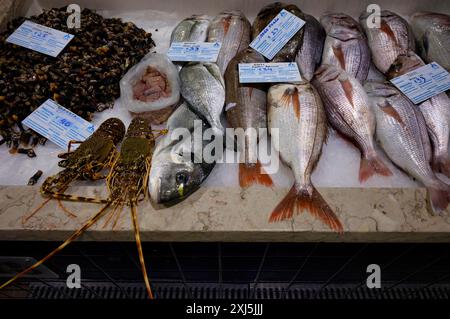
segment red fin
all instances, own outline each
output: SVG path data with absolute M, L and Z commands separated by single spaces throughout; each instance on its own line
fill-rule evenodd
M 226 16 L 228 17 L 225 17 L 222 21 L 224 29 L 224 34 L 225 36 L 228 32 L 231 22 L 232 18 L 231 16 Z
M 441 183 L 443 187 L 427 187 L 427 193 L 428 201 L 430 205 L 431 209 L 434 214 L 438 214 L 445 210 L 447 207 L 449 203 L 450 195 L 450 190 L 447 184 Z
M 263 170 L 259 161 L 256 162 L 258 163 L 252 164 L 239 163 L 239 183 L 242 188 L 246 188 L 254 184 L 260 184 L 265 186 L 272 187 L 273 186 L 273 182 L 271 178 L 268 174 L 265 174 Z
M 317 190 L 314 188 L 311 196 L 306 190 L 297 191 L 295 184 L 289 192 L 273 211 L 268 222 L 276 222 L 292 218 L 294 214 L 298 214 L 305 210 L 315 217 L 319 219 L 333 230 L 342 233 L 344 228 L 338 218 Z
M 374 175 L 377 174 L 384 176 L 391 176 L 392 174 L 391 170 L 385 164 L 382 159 L 377 156 L 370 157 L 372 158 L 361 157 L 360 166 L 359 176 L 359 180 L 361 183 L 367 180 Z
M 443 156 L 435 158 L 434 158 L 432 163 L 433 171 L 443 174 L 448 177 L 450 178 L 450 159 L 447 157 L 449 156 Z
M 396 44 L 398 44 L 398 42 L 394 33 L 390 27 L 385 21 L 381 20 L 381 24 L 380 28 L 382 32 L 383 32 Z
M 354 107 L 353 96 L 353 88 L 351 83 L 350 80 L 346 79 L 347 80 L 339 80 L 340 83 L 348 100 L 353 107 Z
M 281 103 L 285 105 L 285 106 L 289 106 L 292 103 L 293 108 L 296 116 L 298 120 L 300 117 L 300 102 L 298 94 L 298 90 L 296 87 L 293 89 L 289 88 L 285 90 L 281 99 Z
M 345 70 L 345 65 L 346 67 L 345 61 L 344 52 L 343 54 L 342 48 L 341 46 L 335 47 L 336 46 L 332 46 L 333 52 L 339 63 L 342 69 Z
M 399 114 L 395 109 L 390 103 L 387 102 L 383 105 L 378 104 L 378 105 L 382 111 L 388 115 L 393 118 L 403 127 L 405 127 L 405 125 L 402 119 Z

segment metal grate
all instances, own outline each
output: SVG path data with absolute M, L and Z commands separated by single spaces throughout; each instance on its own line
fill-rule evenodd
M 146 243 L 143 248 L 151 282 L 158 298 L 224 298 L 229 299 L 242 298 L 333 299 L 338 298 L 355 299 L 449 298 L 450 276 L 450 244 L 400 244 L 312 243 Z M 134 242 L 76 242 L 44 264 L 54 275 L 50 278 L 47 272 L 21 279 L 7 289 L 0 291 L 0 298 L 145 298 L 145 292 Z M 8 256 L 7 260 L 12 260 L 16 257 L 40 258 L 56 247 L 58 243 L 46 242 L 0 242 L 0 257 Z M 67 265 L 75 263 L 81 267 L 82 289 L 69 290 L 65 285 Z M 366 288 L 367 266 L 374 263 L 381 267 L 382 289 L 370 289 Z M 13 264 L 9 263 L 8 274 L 0 274 L 0 282 L 8 279 L 11 274 Z
M 230 285 L 210 285 L 206 284 L 194 286 L 188 290 L 182 285 L 169 284 L 165 285 L 159 284 L 155 290 L 155 295 L 160 299 L 248 299 L 253 292 L 253 299 L 279 299 L 283 296 L 290 300 L 310 299 L 331 300 L 350 299 L 354 300 L 373 299 L 393 300 L 402 299 L 450 299 L 450 287 L 432 287 L 419 290 L 413 287 L 394 288 L 387 291 L 362 288 L 355 290 L 349 287 L 328 287 L 321 290 L 313 287 L 295 287 L 285 291 L 286 287 L 281 285 L 273 285 L 269 287 L 260 287 L 253 290 L 246 286 Z M 82 289 L 68 289 L 62 284 L 57 284 L 52 287 L 42 284 L 31 284 L 28 298 L 39 299 L 65 299 L 69 298 L 88 299 L 122 299 L 126 298 L 141 299 L 147 299 L 145 288 L 140 285 L 124 285 L 122 290 L 110 284 L 90 283 Z

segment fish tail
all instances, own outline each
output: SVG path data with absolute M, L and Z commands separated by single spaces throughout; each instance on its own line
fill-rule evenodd
M 257 163 L 253 164 L 239 163 L 239 183 L 241 188 L 246 188 L 254 184 L 260 184 L 269 187 L 273 187 L 273 182 L 270 176 L 264 172 L 260 162 L 258 160 Z
M 448 155 L 445 154 L 445 155 L 434 158 L 432 165 L 433 171 L 444 174 L 446 176 L 450 178 L 450 160 L 448 156 Z
M 438 214 L 442 212 L 442 211 L 446 209 L 450 201 L 450 187 L 442 182 L 438 181 L 435 185 L 429 186 L 427 188 L 427 197 L 431 210 L 434 214 Z
M 391 176 L 392 174 L 391 170 L 387 167 L 383 160 L 376 154 L 370 157 L 364 156 L 361 157 L 359 175 L 359 180 L 361 183 L 364 182 L 374 175 L 377 174 L 384 176 Z
M 306 210 L 312 215 L 320 220 L 333 230 L 342 233 L 344 228 L 338 218 L 317 190 L 312 185 L 312 191 L 311 195 L 306 189 L 297 190 L 295 183 L 289 192 L 273 211 L 268 222 L 276 222 L 292 218 L 294 214 L 294 210 L 298 214 L 303 211 Z

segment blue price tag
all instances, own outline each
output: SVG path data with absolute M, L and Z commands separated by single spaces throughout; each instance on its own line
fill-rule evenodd
M 419 104 L 424 101 L 434 96 L 444 92 L 450 89 L 450 74 L 438 64 L 432 61 L 432 63 L 425 65 L 403 75 L 395 78 L 390 81 L 415 104 Z
M 257 51 L 270 60 L 276 55 L 297 32 L 303 27 L 306 22 L 293 14 L 283 9 L 267 26 L 251 43 L 250 46 Z
M 30 21 L 24 21 L 5 41 L 7 42 L 21 46 L 42 53 L 55 57 L 56 57 L 73 38 L 74 36 L 70 34 L 44 26 L 35 23 Z
M 187 62 L 191 61 L 200 62 L 216 62 L 221 46 L 220 42 L 175 42 L 171 44 L 167 55 L 171 61 L 178 61 Z
M 243 63 L 238 65 L 239 71 L 239 77 L 240 83 L 268 83 L 291 82 L 300 82 L 301 80 L 300 72 L 299 72 L 297 64 L 294 62 L 290 62 L 284 63 Z
M 94 131 L 96 127 L 72 112 L 61 106 L 52 100 L 49 99 L 22 121 L 22 124 L 32 129 L 56 144 L 63 149 L 67 149 L 68 144 L 70 140 L 82 141 L 86 140 Z

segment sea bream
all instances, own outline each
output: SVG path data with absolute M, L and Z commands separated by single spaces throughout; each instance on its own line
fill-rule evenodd
M 221 13 L 213 19 L 209 27 L 207 42 L 221 42 L 222 45 L 216 62 L 222 74 L 224 74 L 229 62 L 235 55 L 249 46 L 251 35 L 251 24 L 242 12 L 238 11 L 226 11 Z
M 360 22 L 366 34 L 372 55 L 372 59 L 375 65 L 384 75 L 400 54 L 407 54 L 407 51 L 415 49 L 415 41 L 411 29 L 406 20 L 391 11 L 383 10 L 380 16 L 380 27 L 378 28 L 369 25 L 367 20 L 371 15 L 371 13 L 365 12 L 360 16 Z
M 354 77 L 362 83 L 366 80 L 369 71 L 371 59 L 370 52 L 366 38 L 358 22 L 348 15 L 341 13 L 326 13 L 319 19 L 324 28 L 326 33 L 326 37 L 323 50 L 322 60 L 322 64 L 330 64 L 341 68 Z
M 193 62 L 185 65 L 180 71 L 181 91 L 182 96 L 189 104 L 190 109 L 208 123 L 216 136 L 224 136 L 225 130 L 220 120 L 225 101 L 225 83 L 218 67 L 215 63 L 199 63 Z
M 280 157 L 284 163 L 290 167 L 295 177 L 295 182 L 289 192 L 273 211 L 270 217 L 270 222 L 279 221 L 291 218 L 296 214 L 306 211 L 325 223 L 328 227 L 339 232 L 344 230 L 338 218 L 311 182 L 311 175 L 320 156 L 323 143 L 326 139 L 327 131 L 326 115 L 320 98 L 313 86 L 305 81 L 297 85 L 293 84 L 278 84 L 271 87 L 268 93 L 268 121 L 271 134 L 278 130 L 279 141 L 273 141 L 279 151 Z
M 312 82 L 319 93 L 324 104 L 330 124 L 344 137 L 352 142 L 361 152 L 361 158 L 359 174 L 359 181 L 363 182 L 375 174 L 386 176 L 393 174 L 383 161 L 375 148 L 374 137 L 376 123 L 374 115 L 369 106 L 369 99 L 364 89 L 358 80 L 340 68 L 332 65 L 322 65 L 316 72 L 315 76 Z
M 450 136 L 450 98 L 444 93 L 440 93 L 419 104 L 418 108 L 424 116 L 426 124 L 433 148 L 432 165 L 433 170 L 444 174 L 450 178 L 449 138 Z M 389 70 L 387 75 L 388 79 L 395 78 L 425 65 L 421 58 L 410 50 L 407 54 L 398 57 Z
M 238 63 L 264 63 L 264 56 L 249 47 L 239 53 L 231 60 L 225 73 L 226 95 L 226 104 L 225 109 L 228 122 L 233 129 L 241 128 L 244 130 L 243 141 L 238 141 L 238 149 L 242 157 L 239 162 L 239 183 L 241 187 L 247 187 L 255 183 L 269 186 L 273 185 L 272 181 L 269 175 L 265 174 L 257 157 L 257 152 L 256 145 L 259 139 L 259 129 L 267 129 L 267 118 L 266 89 L 264 85 L 260 84 L 241 84 L 239 78 Z
M 370 82 L 366 82 L 365 87 L 371 100 L 373 109 L 376 115 L 377 124 L 376 133 L 382 147 L 390 159 L 400 168 L 419 181 L 427 188 L 428 194 L 428 198 L 431 208 L 434 213 L 438 213 L 446 209 L 450 198 L 450 186 L 444 183 L 436 177 L 429 164 L 432 156 L 429 137 L 428 136 L 424 118 L 419 109 L 407 98 L 394 87 L 388 83 Z
M 190 110 L 186 102 L 182 103 L 169 118 L 167 125 L 168 133 L 159 140 L 154 151 L 149 178 L 149 193 L 152 201 L 157 204 L 165 204 L 170 205 L 184 199 L 198 189 L 202 183 L 207 177 L 215 166 L 215 162 L 209 163 L 204 161 L 202 154 L 197 151 L 194 146 L 193 136 L 196 123 L 203 130 L 207 129 L 209 126 Z M 210 141 L 202 140 L 202 153 L 204 148 Z M 181 133 L 185 132 L 190 134 L 176 136 L 176 130 Z
M 414 13 L 411 19 L 411 26 L 417 42 L 420 54 L 425 61 L 429 63 L 432 62 L 436 62 L 448 71 L 450 71 L 450 16 L 442 13 L 422 12 Z
M 276 2 L 271 4 L 267 5 L 260 10 L 252 25 L 252 39 L 256 38 L 267 26 L 283 9 L 293 14 L 303 20 L 305 20 L 304 14 L 302 12 L 298 7 L 292 4 L 285 4 L 280 2 Z M 284 46 L 274 57 L 274 58 L 268 62 L 294 62 L 298 51 L 302 43 L 304 31 L 302 27 Z
M 297 51 L 296 60 L 297 64 L 302 77 L 303 78 L 309 81 L 311 80 L 317 67 L 319 66 L 322 58 L 324 43 L 326 35 L 324 30 L 321 24 L 311 15 L 305 14 L 305 19 L 306 23 L 304 27 L 304 32 L 303 41 L 298 52 Z
M 203 15 L 193 15 L 183 20 L 176 26 L 172 32 L 171 36 L 170 43 L 177 42 L 203 42 L 207 41 L 208 29 L 210 21 L 207 16 Z

